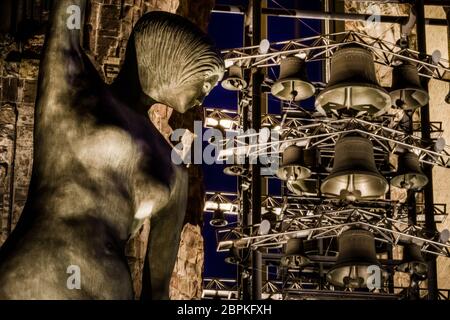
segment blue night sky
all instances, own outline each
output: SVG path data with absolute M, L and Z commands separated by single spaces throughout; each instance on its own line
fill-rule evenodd
M 244 19 L 242 15 L 220 13 L 213 13 L 211 19 L 209 27 L 209 33 L 219 49 L 226 49 L 242 47 L 244 35 Z M 275 42 L 317 35 L 321 30 L 321 21 L 315 20 L 286 18 L 268 17 L 268 38 L 269 42 Z M 205 239 L 205 262 L 204 277 L 236 278 L 236 266 L 225 264 L 224 259 L 228 253 L 216 253 L 216 230 L 209 225 L 211 213 L 205 213 L 205 221 L 203 231 Z M 206 191 L 218 191 L 237 192 L 237 181 L 235 177 L 228 176 L 222 173 L 224 165 L 203 165 L 205 178 L 204 182 Z M 237 93 L 225 90 L 219 84 L 206 99 L 204 103 L 204 107 L 237 110 Z M 309 10 L 320 10 L 321 1 L 302 1 L 301 6 L 298 0 L 276 0 L 278 4 L 286 8 Z M 308 76 L 311 81 L 321 81 L 321 69 L 320 64 L 309 64 L 308 69 Z M 280 102 L 269 94 L 269 113 L 280 113 Z M 270 194 L 280 194 L 281 184 L 272 178 L 269 185 Z M 246 5 L 247 1 L 229 0 L 217 0 L 217 4 L 236 5 Z M 314 104 L 314 98 L 302 102 L 302 106 L 307 109 L 311 109 Z M 278 75 L 278 68 L 269 71 L 269 76 L 274 80 Z M 274 1 L 268 0 L 268 7 L 280 8 Z M 229 223 L 235 222 L 237 217 L 226 215 Z

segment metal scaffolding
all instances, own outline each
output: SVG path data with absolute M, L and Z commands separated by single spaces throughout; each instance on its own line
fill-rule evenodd
M 228 124 L 227 132 L 233 134 L 218 142 L 218 160 L 242 167 L 237 193 L 206 192 L 205 211 L 223 210 L 225 214 L 238 215 L 238 223 L 231 228 L 222 228 L 217 231 L 217 252 L 228 252 L 238 267 L 238 280 L 205 279 L 203 298 L 238 299 L 299 299 L 322 298 L 353 299 L 403 299 L 410 294 L 411 288 L 395 288 L 393 281 L 394 266 L 398 262 L 392 259 L 392 248 L 403 242 L 416 244 L 428 259 L 428 289 L 415 289 L 421 297 L 432 299 L 449 299 L 449 290 L 441 290 L 437 287 L 436 256 L 450 257 L 450 242 L 437 231 L 435 223 L 444 220 L 447 215 L 446 204 L 434 204 L 431 170 L 433 166 L 450 167 L 450 147 L 442 142 L 442 123 L 430 121 L 428 104 L 420 109 L 420 121 L 412 120 L 405 124 L 405 111 L 383 112 L 374 117 L 364 112 L 349 116 L 336 113 L 326 114 L 305 110 L 293 101 L 287 102 L 282 115 L 264 114 L 263 97 L 274 83 L 262 71 L 278 65 L 286 56 L 298 56 L 306 62 L 321 61 L 327 71 L 330 58 L 336 51 L 349 44 L 358 44 L 369 51 L 377 64 L 392 68 L 406 61 L 415 65 L 425 87 L 431 78 L 450 83 L 450 62 L 426 53 L 425 25 L 447 25 L 447 20 L 424 18 L 424 5 L 450 5 L 447 1 L 410 1 L 415 8 L 414 20 L 418 38 L 418 51 L 410 49 L 400 42 L 392 43 L 355 31 L 333 32 L 316 36 L 273 43 L 267 51 L 261 50 L 261 17 L 266 16 L 318 19 L 329 21 L 365 21 L 370 15 L 327 12 L 332 6 L 324 6 L 325 12 L 266 8 L 261 0 L 252 0 L 248 8 L 218 5 L 213 12 L 252 15 L 251 24 L 246 26 L 244 47 L 223 51 L 227 66 L 238 65 L 244 70 L 250 86 L 239 93 L 239 107 L 237 113 L 219 109 L 205 109 L 205 119 L 215 119 L 214 124 L 225 118 Z M 388 180 L 396 173 L 390 159 L 400 150 L 410 150 L 416 153 L 430 183 L 418 192 L 407 192 L 404 201 L 385 199 L 352 202 L 322 197 L 319 183 L 330 173 L 336 143 L 340 137 L 354 133 L 367 137 L 373 145 L 376 167 Z M 387 256 L 381 262 L 388 272 L 386 286 L 373 291 L 362 292 L 337 288 L 324 281 L 324 273 L 336 260 L 336 253 L 323 248 L 323 241 L 335 238 L 353 226 L 372 232 L 378 245 L 384 246 Z M 293 144 L 320 150 L 321 166 L 312 170 L 308 181 L 316 187 L 314 192 L 306 192 L 299 197 L 288 190 L 281 196 L 263 195 L 262 180 L 274 178 L 276 171 L 262 177 L 261 170 L 270 168 L 273 161 L 279 162 L 280 156 L 287 147 Z M 279 250 L 292 237 L 318 241 L 320 245 L 317 253 L 309 257 L 313 264 L 300 270 L 287 270 L 279 264 L 283 254 Z M 381 22 L 408 24 L 412 15 L 399 17 L 381 16 Z M 277 218 L 270 223 L 270 228 L 263 224 L 262 217 L 267 212 L 275 213 Z M 277 135 L 260 139 L 265 127 L 275 130 Z M 276 280 L 270 280 L 268 267 L 277 267 Z M 327 85 L 325 81 L 314 83 L 317 93 Z M 261 156 L 269 156 L 269 163 L 262 164 L 256 160 Z M 244 252 L 243 257 L 236 257 L 234 250 Z

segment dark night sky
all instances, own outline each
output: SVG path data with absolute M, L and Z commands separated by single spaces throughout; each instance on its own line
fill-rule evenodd
M 209 34 L 214 40 L 219 49 L 225 49 L 242 47 L 244 34 L 243 19 L 242 15 L 215 13 L 212 16 L 209 28 Z M 321 22 L 317 20 L 301 20 L 288 18 L 268 17 L 268 38 L 269 42 L 275 42 L 316 35 L 315 30 L 319 33 L 321 29 Z M 236 278 L 236 267 L 223 263 L 227 253 L 216 253 L 217 242 L 214 228 L 209 225 L 211 214 L 206 212 L 203 232 L 205 239 L 205 264 L 204 277 Z M 221 191 L 236 192 L 237 183 L 235 177 L 231 177 L 222 173 L 224 166 L 220 165 L 203 165 L 205 179 L 204 183 L 206 191 Z M 204 107 L 237 110 L 237 93 L 225 90 L 219 84 L 205 100 Z M 310 10 L 320 10 L 321 1 L 276 0 L 278 4 L 286 8 Z M 311 81 L 320 81 L 321 73 L 320 64 L 308 65 L 308 76 Z M 280 102 L 269 94 L 269 113 L 280 113 Z M 218 0 L 216 4 L 245 5 L 247 1 L 229 0 Z M 272 181 L 269 186 L 270 191 L 279 194 L 281 184 L 277 181 Z M 311 109 L 314 103 L 314 98 L 301 103 L 304 108 Z M 268 0 L 268 7 L 280 8 L 274 1 Z M 273 80 L 278 75 L 278 70 L 272 70 L 269 74 Z M 227 215 L 227 220 L 231 223 L 237 221 L 235 216 Z M 308 28 L 306 24 L 314 30 Z

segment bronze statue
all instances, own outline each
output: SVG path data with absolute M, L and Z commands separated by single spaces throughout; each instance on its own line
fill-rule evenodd
M 162 12 L 152 12 L 145 15 L 137 22 L 129 41 L 125 61 L 119 75 L 112 85 L 105 84 L 81 47 L 80 40 L 83 30 L 68 28 L 68 6 L 78 6 L 84 15 L 86 0 L 60 0 L 55 2 L 41 66 L 35 117 L 34 156 L 33 171 L 27 202 L 18 225 L 0 251 L 0 299 L 133 299 L 131 278 L 124 252 L 125 243 L 136 230 L 143 218 L 150 215 L 151 227 L 147 258 L 151 299 L 167 299 L 169 283 L 176 257 L 186 204 L 187 186 L 187 172 L 185 168 L 174 165 L 171 160 L 171 148 L 147 117 L 149 107 L 157 102 L 165 104 L 182 113 L 200 103 L 223 76 L 224 68 L 222 59 L 206 36 L 194 25 L 182 17 Z M 78 270 L 81 283 L 70 286 L 68 280 Z

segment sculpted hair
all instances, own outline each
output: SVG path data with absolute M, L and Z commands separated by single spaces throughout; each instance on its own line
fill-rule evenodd
M 145 14 L 136 24 L 133 33 L 138 64 L 145 68 L 140 68 L 140 79 L 150 87 L 163 86 L 172 87 L 195 81 L 212 77 L 221 80 L 225 68 L 223 60 L 211 41 L 198 27 L 188 20 L 180 16 L 166 12 L 156 11 Z

